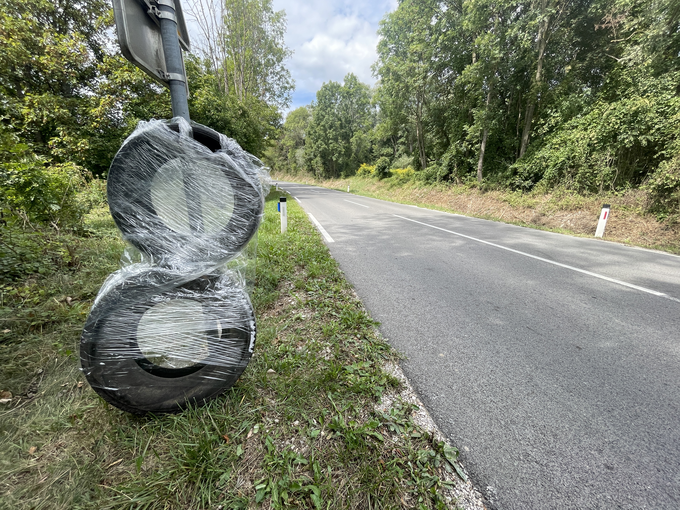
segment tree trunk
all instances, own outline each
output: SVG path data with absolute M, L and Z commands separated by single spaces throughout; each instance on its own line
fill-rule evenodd
M 527 100 L 524 128 L 522 134 L 519 158 L 521 158 L 525 153 L 530 140 L 531 128 L 540 86 L 542 82 L 542 70 L 545 52 L 548 40 L 548 35 L 550 23 L 550 17 L 548 14 L 539 24 L 537 43 L 538 49 L 536 72 L 529 96 Z M 541 13 L 545 15 L 548 5 L 548 0 L 541 0 Z
M 488 136 L 488 124 L 487 119 L 485 119 L 483 133 L 480 148 L 480 152 L 478 161 L 477 174 L 477 180 L 481 185 L 483 178 L 483 165 L 484 157 Z M 485 115 L 488 116 L 488 111 L 490 103 L 492 91 L 492 84 L 490 84 L 488 94 L 487 94 Z
M 483 163 L 486 146 L 488 135 L 488 128 L 484 127 L 483 134 L 480 149 L 480 153 L 478 162 L 477 173 L 477 179 L 480 185 L 483 179 Z
M 427 159 L 425 149 L 423 128 L 422 125 L 422 108 L 423 102 L 419 96 L 418 99 L 418 103 L 416 107 L 416 128 L 417 142 L 421 167 L 424 170 L 427 166 Z

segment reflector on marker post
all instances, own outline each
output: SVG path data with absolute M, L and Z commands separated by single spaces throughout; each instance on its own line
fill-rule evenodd
M 604 204 L 601 213 L 597 227 L 595 237 L 603 237 L 605 229 L 606 223 L 610 215 L 610 204 Z
M 279 208 L 280 206 L 281 220 L 281 233 L 285 233 L 287 230 L 287 208 L 286 197 L 280 197 Z

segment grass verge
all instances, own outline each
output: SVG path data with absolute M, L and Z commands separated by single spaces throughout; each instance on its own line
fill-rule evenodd
M 680 254 L 680 224 L 672 225 L 659 221 L 653 216 L 645 213 L 646 196 L 643 191 L 633 190 L 623 194 L 607 194 L 583 196 L 571 191 L 559 190 L 549 193 L 500 191 L 485 191 L 465 186 L 440 183 L 430 185 L 417 182 L 400 180 L 397 176 L 380 181 L 369 177 L 353 177 L 345 179 L 319 180 L 309 176 L 279 174 L 273 173 L 275 179 L 314 184 L 346 192 L 348 184 L 352 193 L 407 204 L 430 208 L 528 227 L 585 237 L 594 236 L 602 205 L 606 203 L 611 204 L 611 215 L 607 223 L 604 239 L 625 244 Z
M 388 411 L 376 410 L 382 394 L 396 391 L 401 383 L 383 369 L 385 363 L 397 361 L 397 354 L 378 336 L 375 326 L 298 204 L 289 201 L 289 231 L 280 235 L 275 195 L 269 197 L 259 237 L 257 277 L 254 299 L 258 317 L 258 339 L 253 360 L 236 386 L 208 405 L 175 415 L 139 418 L 119 411 L 98 398 L 78 371 L 78 342 L 85 317 L 100 284 L 117 267 L 123 247 L 106 209 L 96 211 L 88 217 L 89 237 L 74 238 L 71 245 L 78 264 L 40 277 L 4 284 L 0 290 L 0 390 L 5 403 L 0 406 L 0 508 L 15 509 L 147 509 L 308 508 L 312 509 L 449 508 L 448 489 L 455 481 L 457 452 L 413 423 L 413 405 L 397 400 Z

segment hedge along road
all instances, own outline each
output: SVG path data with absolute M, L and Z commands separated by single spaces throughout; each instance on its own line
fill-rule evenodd
M 446 437 L 461 450 L 461 458 L 476 485 L 489 501 L 489 507 L 502 509 L 587 508 L 680 508 L 680 257 L 596 240 L 567 236 L 372 199 L 342 192 L 290 183 L 278 183 L 298 201 L 321 230 L 332 253 L 391 344 L 408 356 L 402 367 Z

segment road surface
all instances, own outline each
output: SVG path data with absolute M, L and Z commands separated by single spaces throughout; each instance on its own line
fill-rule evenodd
M 441 430 L 461 452 L 461 460 L 492 509 L 680 508 L 680 257 L 598 240 L 572 237 L 409 206 L 299 184 L 278 183 L 296 199 L 321 230 L 332 253 L 390 343 L 408 357 L 402 367 Z

